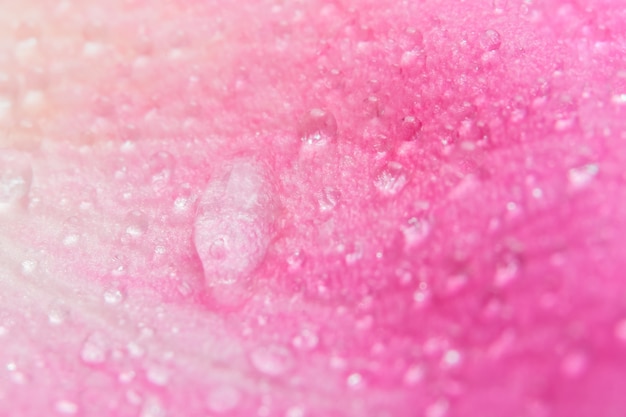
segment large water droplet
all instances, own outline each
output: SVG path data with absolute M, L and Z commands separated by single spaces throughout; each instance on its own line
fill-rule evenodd
M 28 156 L 22 153 L 8 150 L 0 150 L 0 212 L 7 211 L 12 209 L 26 206 L 27 200 L 31 185 L 32 179 L 32 169 Z
M 299 130 L 299 135 L 304 144 L 311 146 L 322 146 L 331 143 L 336 139 L 337 131 L 337 123 L 333 114 L 329 111 L 317 108 L 314 108 L 307 113 L 300 123 Z
M 85 363 L 90 364 L 99 364 L 104 363 L 107 357 L 108 345 L 105 338 L 103 334 L 97 333 L 93 333 L 86 339 L 84 343 L 80 354 L 81 358 Z
M 277 345 L 260 346 L 253 350 L 250 355 L 251 362 L 258 371 L 269 376 L 279 376 L 284 374 L 292 369 L 295 363 L 291 352 L 285 347 Z
M 408 182 L 404 168 L 399 162 L 389 162 L 385 167 L 378 172 L 375 178 L 374 183 L 380 193 L 385 196 L 392 196 L 401 192 Z

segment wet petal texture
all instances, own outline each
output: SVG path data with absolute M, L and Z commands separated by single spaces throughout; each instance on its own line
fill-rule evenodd
M 392 1 L 162 0 L 65 1 L 5 0 L 0 6 L 0 416 L 72 415 L 77 416 L 441 417 L 470 416 L 587 417 L 624 415 L 626 362 L 625 201 L 626 128 L 625 9 L 619 1 Z

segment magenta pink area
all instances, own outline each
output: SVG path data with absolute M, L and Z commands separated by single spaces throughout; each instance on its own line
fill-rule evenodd
M 83 76 L 75 78 L 50 73 L 66 82 L 49 94 L 61 110 L 34 145 L 0 152 L 0 217 L 2 253 L 0 284 L 0 416 L 74 415 L 78 416 L 441 417 L 493 416 L 620 417 L 626 414 L 626 243 L 626 191 L 623 171 L 626 161 L 626 71 L 624 25 L 626 10 L 620 2 L 506 1 L 201 2 L 136 2 L 67 7 L 68 22 L 89 21 L 83 56 L 64 56 L 64 69 Z

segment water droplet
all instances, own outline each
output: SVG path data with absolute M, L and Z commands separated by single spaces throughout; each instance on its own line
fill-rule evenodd
M 155 191 L 159 191 L 165 188 L 170 182 L 175 164 L 174 157 L 169 153 L 165 151 L 159 151 L 151 156 L 148 163 L 150 179 L 152 186 Z
M 305 408 L 301 406 L 293 406 L 289 408 L 288 408 L 285 413 L 285 417 L 303 417 L 306 415 Z
M 428 406 L 425 411 L 425 417 L 444 417 L 448 413 L 449 405 L 448 401 L 444 399 L 441 399 Z
M 446 368 L 452 368 L 457 366 L 461 363 L 462 359 L 462 355 L 459 351 L 454 349 L 450 349 L 445 352 L 442 358 L 442 365 Z
M 413 301 L 417 307 L 423 307 L 427 303 L 430 298 L 430 290 L 425 282 L 420 282 L 417 289 L 413 292 Z
M 233 387 L 229 386 L 221 386 L 211 390 L 207 400 L 207 404 L 210 410 L 216 413 L 225 413 L 234 410 L 239 404 L 241 400 L 241 395 L 239 391 Z
M 612 103 L 616 105 L 626 105 L 626 93 L 620 93 L 612 95 L 611 100 Z
M 336 139 L 337 131 L 337 123 L 333 114 L 329 111 L 317 108 L 314 108 L 308 112 L 301 122 L 299 128 L 299 135 L 304 144 L 309 145 L 316 145 L 316 146 L 329 144 Z
M 409 219 L 406 225 L 402 229 L 405 241 L 405 245 L 406 249 L 410 249 L 416 246 L 425 240 L 428 235 L 429 235 L 431 228 L 430 224 L 428 220 L 415 217 Z
M 93 333 L 86 339 L 84 343 L 80 354 L 81 358 L 85 363 L 90 364 L 101 364 L 106 360 L 107 356 L 108 346 L 105 338 L 102 334 L 98 333 Z
M 230 168 L 216 176 L 207 186 L 200 201 L 194 226 L 194 243 L 203 265 L 205 278 L 215 297 L 225 303 L 237 302 L 237 295 L 244 296 L 244 285 L 264 258 L 274 232 L 274 194 L 266 173 L 259 164 L 248 161 L 236 161 Z
M 315 349 L 317 346 L 319 341 L 318 336 L 316 332 L 310 329 L 303 329 L 292 339 L 292 343 L 295 348 L 304 351 L 309 351 Z
M 508 0 L 493 0 L 493 8 L 495 13 L 499 14 L 504 13 L 505 9 L 506 9 L 507 3 Z
M 423 380 L 424 374 L 424 370 L 422 366 L 418 365 L 412 365 L 405 371 L 404 375 L 403 380 L 405 384 L 411 386 L 415 385 L 419 383 Z
M 55 403 L 55 409 L 58 413 L 66 415 L 72 415 L 77 413 L 78 411 L 78 405 L 73 402 L 66 400 L 60 400 Z
M 166 411 L 163 405 L 160 400 L 156 397 L 148 397 L 144 402 L 141 410 L 140 417 L 166 417 L 167 415 Z
M 123 293 L 120 289 L 114 288 L 107 290 L 103 293 L 103 297 L 104 301 L 106 304 L 115 305 L 119 304 L 123 301 L 124 297 Z
M 21 270 L 22 274 L 27 276 L 32 274 L 36 269 L 38 264 L 37 265 L 37 261 L 33 260 L 24 260 L 21 264 Z
M 379 171 L 375 178 L 374 183 L 376 187 L 383 196 L 392 196 L 401 192 L 408 182 L 404 168 L 399 162 L 389 162 L 383 169 Z
M 48 320 L 51 325 L 56 326 L 63 324 L 69 315 L 69 311 L 63 306 L 52 306 L 48 313 Z
M 516 278 L 519 272 L 520 264 L 518 258 L 514 255 L 508 255 L 497 265 L 494 277 L 495 286 L 504 287 Z
M 498 31 L 492 29 L 488 29 L 482 34 L 479 41 L 481 48 L 487 51 L 493 51 L 499 49 L 501 45 L 501 37 Z
M 321 213 L 327 213 L 333 210 L 336 206 L 339 200 L 340 196 L 339 192 L 332 188 L 326 187 L 322 192 L 318 200 L 319 208 Z
M 7 150 L 0 150 L 0 212 L 7 211 L 19 207 L 25 207 L 32 180 L 32 169 L 29 159 L 24 153 Z
M 355 389 L 361 388 L 363 386 L 364 382 L 363 376 L 359 373 L 355 372 L 356 373 L 352 373 L 346 378 L 346 383 L 350 388 Z
M 147 216 L 140 210 L 132 210 L 126 215 L 125 222 L 126 229 L 125 230 L 126 234 L 134 238 L 140 237 L 147 231 L 149 222 Z
M 148 368 L 146 372 L 146 376 L 149 381 L 153 384 L 159 386 L 165 386 L 169 381 L 170 375 L 170 371 L 166 368 L 162 366 L 158 365 L 153 365 Z
M 295 363 L 292 354 L 287 348 L 276 345 L 269 345 L 256 348 L 250 353 L 250 359 L 254 367 L 260 372 L 269 376 L 279 376 L 284 374 L 292 369 Z
M 407 141 L 412 141 L 418 139 L 422 126 L 422 122 L 414 116 L 405 116 L 402 120 L 398 128 L 398 132 L 397 133 L 400 140 Z
M 589 185 L 594 178 L 599 172 L 599 166 L 594 163 L 584 165 L 582 166 L 573 168 L 568 171 L 568 179 L 571 189 L 576 190 L 584 188 Z

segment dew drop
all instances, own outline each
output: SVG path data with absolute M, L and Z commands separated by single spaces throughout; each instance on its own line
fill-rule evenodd
M 448 401 L 442 399 L 435 402 L 427 407 L 425 411 L 425 417 L 443 417 L 447 415 L 449 407 Z
M 158 365 L 153 365 L 148 368 L 146 372 L 146 376 L 149 381 L 153 384 L 159 386 L 165 386 L 169 381 L 170 375 L 170 371 L 166 368 L 162 366 Z
M 54 326 L 58 326 L 64 323 L 69 316 L 69 312 L 65 307 L 61 306 L 54 306 L 49 310 L 48 315 L 48 320 L 50 324 Z
M 339 192 L 332 188 L 327 188 L 324 189 L 319 197 L 318 202 L 319 208 L 321 213 L 328 213 L 332 211 L 336 206 L 340 197 Z
M 506 257 L 500 262 L 496 268 L 494 279 L 496 286 L 503 287 L 508 284 L 516 278 L 519 272 L 520 266 L 519 261 L 516 256 L 511 255 Z
M 270 345 L 255 348 L 250 355 L 251 362 L 258 371 L 269 376 L 280 376 L 291 370 L 295 364 L 294 359 L 290 351 L 284 347 L 276 345 Z
M 417 139 L 421 130 L 422 126 L 422 122 L 414 116 L 405 116 L 402 120 L 398 128 L 398 136 L 400 140 L 407 141 L 412 141 Z
M 308 145 L 319 146 L 327 145 L 336 139 L 337 131 L 337 122 L 333 114 L 329 111 L 317 108 L 314 108 L 307 113 L 305 117 L 301 120 L 299 128 L 299 135 L 304 144 Z
M 508 0 L 493 0 L 492 4 L 493 6 L 494 12 L 498 14 L 504 13 L 505 9 L 506 9 L 507 3 Z
M 107 353 L 108 348 L 107 343 L 103 335 L 99 333 L 93 333 L 86 339 L 84 343 L 80 354 L 81 358 L 85 363 L 90 364 L 100 364 L 106 361 Z
M 626 105 L 626 93 L 620 93 L 612 95 L 611 100 L 612 103 L 616 105 Z
M 491 29 L 487 29 L 481 36 L 479 42 L 482 49 L 486 51 L 494 51 L 499 49 L 501 45 L 501 37 L 498 31 Z
M 563 374 L 571 378 L 577 377 L 584 373 L 585 369 L 586 369 L 588 360 L 586 355 L 582 352 L 577 351 L 567 354 L 563 359 L 561 365 L 561 369 Z
M 241 400 L 241 395 L 239 391 L 233 387 L 229 386 L 221 386 L 211 390 L 207 400 L 207 404 L 210 410 L 219 414 L 228 412 L 234 410 L 239 404 Z
M 306 414 L 305 408 L 301 406 L 293 406 L 289 408 L 288 408 L 285 413 L 285 417 L 304 417 Z
M 379 192 L 384 196 L 392 196 L 401 192 L 408 182 L 404 168 L 399 162 L 389 162 L 383 169 L 379 171 L 375 178 L 374 183 Z
M 0 212 L 5 212 L 18 207 L 25 207 L 32 181 L 32 170 L 30 162 L 27 156 L 23 153 L 6 150 L 0 150 Z
M 578 167 L 572 168 L 568 171 L 568 179 L 571 189 L 576 190 L 581 189 L 587 187 L 598 173 L 599 171 L 599 166 L 593 163 Z
M 160 400 L 156 397 L 148 397 L 144 402 L 141 409 L 140 417 L 166 417 L 167 415 L 166 411 L 163 405 Z
M 424 370 L 422 366 L 418 365 L 412 365 L 405 371 L 403 379 L 404 383 L 409 386 L 413 386 L 421 382 L 424 376 Z
M 73 402 L 66 400 L 61 400 L 56 402 L 55 406 L 55 410 L 59 413 L 65 415 L 73 415 L 77 413 L 78 411 L 78 405 Z
M 352 373 L 347 377 L 346 382 L 346 384 L 352 389 L 357 389 L 362 387 L 364 383 L 364 381 L 363 377 L 360 373 L 354 372 L 356 373 Z
M 124 296 L 123 292 L 119 289 L 115 288 L 107 290 L 103 293 L 103 298 L 105 303 L 111 305 L 115 305 L 119 304 L 123 301 L 124 297 Z
M 428 235 L 429 235 L 431 228 L 429 221 L 425 219 L 421 219 L 416 217 L 412 217 L 402 229 L 404 237 L 406 249 L 410 249 L 416 246 L 425 240 Z
M 140 237 L 147 231 L 148 227 L 148 219 L 146 215 L 140 210 L 132 210 L 126 215 L 125 222 L 126 229 L 125 230 L 126 234 L 134 238 Z
M 314 349 L 317 347 L 319 339 L 317 333 L 310 329 L 302 329 L 292 340 L 292 344 L 296 349 L 304 351 L 309 351 Z
M 150 181 L 154 190 L 157 191 L 161 190 L 167 186 L 171 180 L 175 162 L 174 157 L 169 153 L 165 151 L 159 151 L 152 155 L 149 160 L 148 165 L 149 169 Z

